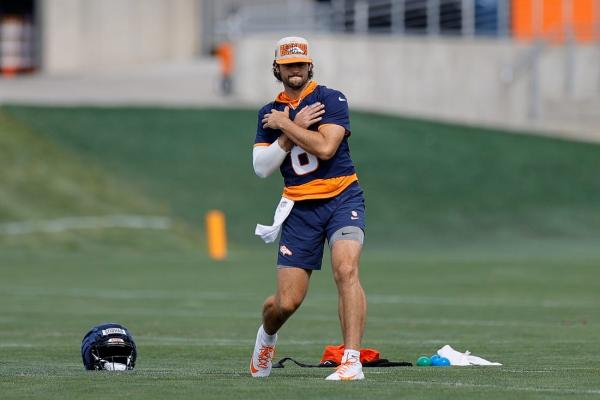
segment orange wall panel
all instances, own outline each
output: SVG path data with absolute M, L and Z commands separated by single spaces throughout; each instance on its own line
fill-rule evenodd
M 574 2 L 573 17 L 575 26 L 574 27 L 576 37 L 578 41 L 593 41 L 594 37 L 594 0 L 575 0 Z M 597 15 L 600 15 L 600 12 L 596 12 Z M 597 24 L 600 24 L 600 21 L 596 21 Z
M 512 0 L 511 11 L 512 9 L 512 25 L 513 37 L 520 39 L 531 39 L 533 36 L 533 19 L 532 0 Z
M 564 8 L 569 0 L 541 0 L 540 10 L 542 14 L 540 19 L 541 25 L 539 34 L 546 39 L 555 42 L 560 42 L 565 40 L 565 23 Z M 536 20 L 534 17 L 534 0 L 512 0 L 512 16 L 513 38 L 524 40 L 532 40 L 536 35 L 535 28 Z M 570 0 L 572 7 L 571 15 L 572 19 L 573 30 L 575 37 L 578 41 L 589 41 L 593 40 L 593 36 L 594 0 Z

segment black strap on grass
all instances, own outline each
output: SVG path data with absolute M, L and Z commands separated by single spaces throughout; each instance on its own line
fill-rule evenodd
M 363 367 L 410 367 L 414 365 L 410 362 L 402 361 L 390 361 L 387 359 L 380 359 L 365 363 L 362 364 Z
M 330 361 L 326 361 L 321 364 L 313 365 L 315 364 L 307 364 L 297 361 L 290 357 L 285 357 L 280 360 L 272 365 L 272 368 L 284 368 L 284 363 L 290 361 L 303 368 L 329 368 L 338 366 L 338 364 L 334 362 Z M 379 359 L 369 362 L 363 363 L 362 366 L 365 367 L 406 367 L 413 366 L 413 364 L 409 362 L 401 361 L 396 362 L 385 359 Z
M 315 365 L 305 364 L 297 361 L 292 358 L 288 357 L 285 357 L 280 360 L 272 365 L 272 368 L 284 368 L 284 363 L 288 361 L 290 361 L 301 367 L 306 368 L 313 368 L 326 367 L 330 367 L 334 365 L 329 366 L 325 365 Z

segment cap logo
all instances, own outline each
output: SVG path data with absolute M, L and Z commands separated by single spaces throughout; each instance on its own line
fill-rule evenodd
M 282 44 L 280 47 L 280 56 L 298 55 L 298 54 L 302 55 L 306 55 L 308 50 L 307 44 L 301 43 L 288 43 L 286 44 Z

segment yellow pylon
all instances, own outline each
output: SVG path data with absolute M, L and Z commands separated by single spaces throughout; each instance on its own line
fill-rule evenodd
M 226 258 L 227 254 L 227 238 L 225 220 L 225 216 L 223 212 L 218 210 L 210 210 L 206 215 L 205 219 L 206 227 L 206 233 L 208 245 L 209 256 L 215 260 L 222 260 Z

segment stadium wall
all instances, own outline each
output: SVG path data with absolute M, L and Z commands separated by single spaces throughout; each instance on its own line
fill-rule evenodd
M 117 70 L 137 65 L 158 62 L 189 60 L 196 55 L 200 38 L 199 20 L 200 14 L 199 2 L 194 0 L 41 0 L 42 41 L 42 66 L 45 72 L 52 74 L 91 71 Z
M 531 70 L 526 67 L 522 73 L 517 72 L 512 80 L 502 78 L 510 67 L 523 61 L 532 48 L 531 43 L 508 40 L 451 38 L 360 36 L 311 36 L 310 40 L 315 67 L 315 78 L 318 82 L 344 91 L 353 106 L 360 109 L 503 127 L 550 130 L 557 127 L 550 115 L 535 119 L 531 117 Z M 275 96 L 280 88 L 270 71 L 276 36 L 267 35 L 246 37 L 238 43 L 237 90 L 243 100 L 253 103 L 264 103 Z M 600 78 L 597 68 L 600 64 L 598 47 L 579 45 L 574 48 L 576 63 L 576 80 L 569 98 L 580 101 L 599 96 Z M 542 51 L 540 61 L 540 98 L 542 102 L 565 99 L 565 62 L 564 47 L 555 46 Z

